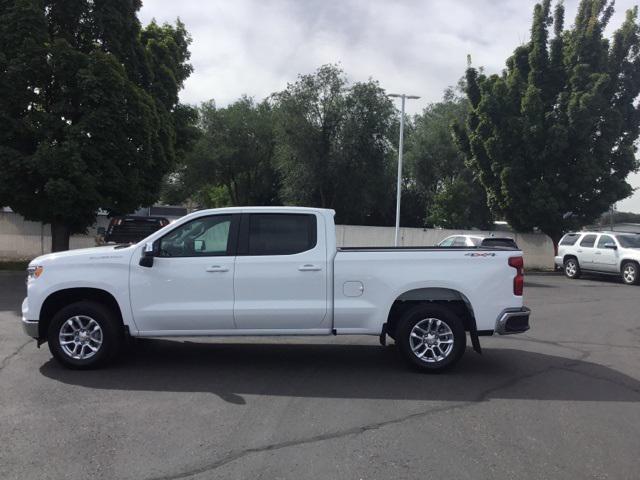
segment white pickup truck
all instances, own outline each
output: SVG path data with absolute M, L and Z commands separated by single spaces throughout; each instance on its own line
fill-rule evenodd
M 270 335 L 377 335 L 383 345 L 389 335 L 407 360 L 421 370 L 436 371 L 452 366 L 464 353 L 468 331 L 475 351 L 480 351 L 478 336 L 525 332 L 529 327 L 530 310 L 523 306 L 523 259 L 520 250 L 482 247 L 337 248 L 333 210 L 292 207 L 239 207 L 197 211 L 163 228 L 137 244 L 83 249 L 45 255 L 34 259 L 28 266 L 27 295 L 22 306 L 22 322 L 26 333 L 41 343 L 47 341 L 54 357 L 69 368 L 92 368 L 105 364 L 114 357 L 126 336 L 143 337 Z

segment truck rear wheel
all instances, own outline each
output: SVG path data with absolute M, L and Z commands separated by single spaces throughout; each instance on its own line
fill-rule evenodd
M 405 359 L 413 366 L 423 371 L 432 372 L 439 372 L 451 367 L 462 357 L 466 348 L 466 336 L 463 323 L 458 317 L 447 308 L 439 305 L 417 305 L 406 312 L 403 316 L 396 332 L 396 341 Z
M 111 311 L 100 303 L 88 301 L 79 301 L 63 308 L 55 314 L 50 324 L 48 332 L 48 345 L 52 354 L 63 366 L 73 369 L 91 369 L 105 365 L 114 358 L 118 351 L 121 343 L 121 332 L 119 325 Z

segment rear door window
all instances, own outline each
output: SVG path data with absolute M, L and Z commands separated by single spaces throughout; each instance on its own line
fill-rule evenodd
M 248 218 L 248 227 L 244 227 L 247 232 L 246 255 L 290 255 L 310 250 L 314 248 L 317 242 L 317 235 L 316 216 L 312 214 L 250 214 Z
M 594 247 L 597 235 L 590 234 L 588 235 L 587 235 L 581 240 L 580 245 L 581 247 L 585 247 L 590 248 Z
M 575 245 L 579 237 L 579 234 L 568 234 L 564 236 L 560 242 L 560 245 L 566 246 L 570 246 Z

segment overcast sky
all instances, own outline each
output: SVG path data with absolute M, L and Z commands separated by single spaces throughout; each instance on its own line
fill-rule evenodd
M 194 71 L 181 94 L 182 102 L 197 103 L 213 98 L 221 107 L 245 94 L 261 99 L 275 91 L 281 90 L 300 73 L 311 73 L 322 64 L 339 62 L 351 80 L 377 79 L 387 91 L 420 95 L 422 99 L 408 103 L 408 113 L 418 113 L 427 103 L 439 100 L 445 87 L 456 83 L 463 74 L 468 53 L 476 66 L 484 66 L 487 72 L 499 72 L 513 49 L 528 39 L 534 0 L 335 0 L 145 0 L 139 17 L 144 25 L 154 18 L 159 22 L 173 22 L 179 16 L 194 39 L 191 48 Z M 637 0 L 616 0 L 616 11 L 609 28 L 618 27 L 626 10 L 636 4 Z M 618 210 L 640 212 L 640 190 L 634 196 L 618 204 Z M 564 0 L 567 11 L 565 25 L 573 22 L 578 0 Z M 640 173 L 629 178 L 634 187 L 640 187 Z

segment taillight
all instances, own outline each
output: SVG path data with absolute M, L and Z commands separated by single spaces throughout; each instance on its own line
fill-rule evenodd
M 524 280 L 523 269 L 524 264 L 523 257 L 519 256 L 520 257 L 510 257 L 508 260 L 508 265 L 516 269 L 516 275 L 513 281 L 513 291 L 514 295 L 519 296 L 523 295 Z

